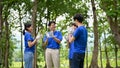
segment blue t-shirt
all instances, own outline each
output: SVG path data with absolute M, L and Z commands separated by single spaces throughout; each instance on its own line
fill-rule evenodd
M 50 37 L 49 39 L 48 37 L 48 46 L 47 44 L 46 48 L 56 49 L 59 49 L 60 48 L 60 44 L 55 41 L 54 38 Z M 55 37 L 61 41 L 62 41 L 62 35 L 60 31 L 54 31 L 54 33 L 53 33 Z M 44 35 L 43 42 L 45 42 L 47 38 L 46 35 L 45 37 Z
M 72 59 L 73 55 L 74 47 L 74 42 L 70 43 L 69 55 L 69 59 Z
M 87 29 L 83 26 L 79 26 L 74 32 L 73 36 L 75 37 L 74 44 L 74 52 L 81 53 L 85 53 L 86 48 L 87 44 Z
M 25 45 L 25 49 L 24 52 L 33 52 L 34 54 L 35 49 L 35 45 L 34 45 L 31 47 L 28 46 L 28 41 L 32 41 L 30 42 L 34 41 L 33 37 L 32 37 L 31 33 L 27 32 L 25 32 L 24 39 L 25 43 L 24 41 Z

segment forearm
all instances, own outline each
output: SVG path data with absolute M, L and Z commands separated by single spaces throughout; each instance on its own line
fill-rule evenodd
M 67 43 L 67 47 L 70 48 L 70 45 L 68 40 Z
M 37 39 L 36 38 L 33 42 L 29 41 L 28 42 L 28 46 L 31 47 L 37 43 Z
M 61 41 L 55 37 L 53 37 L 56 42 L 60 44 Z
M 69 43 L 72 43 L 75 39 L 73 36 L 69 39 Z
M 48 44 L 48 40 L 46 40 L 43 44 L 43 46 L 46 46 Z

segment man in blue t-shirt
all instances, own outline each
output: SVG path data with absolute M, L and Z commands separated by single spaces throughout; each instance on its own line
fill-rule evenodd
M 50 32 L 46 32 L 48 33 L 44 36 L 43 41 L 46 46 L 46 48 L 45 55 L 47 68 L 53 68 L 52 66 L 54 66 L 54 68 L 55 68 L 59 68 L 60 66 L 60 62 L 59 53 L 60 43 L 62 40 L 62 33 L 60 31 L 56 31 L 55 28 L 56 27 L 55 24 L 56 24 L 55 21 L 50 21 L 48 25 L 50 30 Z
M 87 44 L 87 30 L 82 23 L 83 19 L 82 15 L 80 14 L 76 14 L 73 19 L 74 19 L 75 23 L 78 27 L 74 32 L 72 37 L 69 39 L 69 43 L 72 43 L 74 40 L 74 49 L 73 54 L 72 63 L 71 66 L 72 64 L 71 68 L 83 68 L 84 66 L 84 62 L 85 52 Z

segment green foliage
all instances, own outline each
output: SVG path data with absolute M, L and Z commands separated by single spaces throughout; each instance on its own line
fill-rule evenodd
M 51 20 L 55 20 L 56 21 L 59 16 L 64 17 L 64 19 L 60 21 L 57 21 L 56 28 L 56 29 L 61 31 L 63 36 L 64 37 L 67 33 L 67 26 L 71 23 L 73 19 L 72 18 L 74 14 L 78 13 L 82 13 L 85 19 L 84 23 L 86 26 L 88 30 L 89 36 L 88 48 L 92 53 L 93 47 L 89 45 L 91 44 L 92 46 L 94 42 L 93 41 L 94 36 L 93 35 L 93 26 L 89 27 L 89 25 L 88 24 L 92 21 L 87 22 L 88 14 L 87 14 L 89 10 L 90 7 L 88 7 L 86 6 L 88 2 L 89 1 L 75 0 L 38 0 L 37 5 L 37 12 L 36 23 L 37 27 L 36 28 L 40 33 L 44 35 L 47 30 L 46 27 L 47 27 L 47 23 Z M 15 40 L 17 39 L 13 39 L 12 30 L 16 30 L 20 32 L 20 28 L 19 24 L 21 19 L 22 24 L 29 20 L 32 20 L 32 15 L 33 1 L 31 0 L 5 0 L 1 3 L 4 5 L 2 14 L 4 19 L 6 15 L 9 25 L 10 30 L 9 28 L 10 33 L 9 38 L 10 42 L 9 55 L 9 63 L 12 64 L 10 67 L 20 67 L 21 65 L 21 63 L 19 62 L 15 62 L 16 59 L 21 59 L 21 55 L 20 50 L 16 51 L 13 49 L 16 49 L 16 44 L 19 42 Z M 114 0 L 101 0 L 99 1 L 95 1 L 100 5 L 97 7 L 98 25 L 99 35 L 99 39 L 101 43 L 102 50 L 104 53 L 104 44 L 107 44 L 107 50 L 109 53 L 110 62 L 115 68 L 115 62 L 113 62 L 114 58 L 116 58 L 112 55 L 115 54 L 114 50 L 116 43 L 115 39 L 114 39 L 106 18 L 106 15 L 111 16 L 113 17 L 118 16 L 118 22 L 120 22 L 120 11 L 119 13 L 120 5 L 120 1 L 118 0 L 117 3 L 117 7 L 115 7 L 115 3 Z M 62 44 L 61 42 L 60 57 L 61 68 L 68 68 L 69 64 L 68 57 L 68 49 L 65 47 L 66 43 L 64 40 Z M 41 39 L 39 44 L 38 42 L 37 49 L 37 58 L 38 66 L 41 68 L 43 68 L 45 64 L 44 52 L 45 52 L 43 47 L 42 49 L 42 41 Z M 3 27 L 2 40 L 0 40 L 1 45 L 0 48 L 4 53 L 5 51 L 5 27 Z M 90 53 L 89 52 L 88 59 L 88 61 L 89 65 L 92 57 L 92 54 Z M 105 68 L 106 60 L 105 55 L 103 52 L 103 62 Z M 120 58 L 120 54 L 119 53 L 120 51 L 118 51 L 118 58 Z M 104 33 L 106 34 L 106 38 L 105 40 Z M 43 20 L 47 20 L 48 21 L 43 21 Z M 100 64 L 100 60 L 98 63 Z M 100 9 L 103 8 L 104 10 Z M 4 56 L 4 54 L 1 55 Z M 118 63 L 120 63 L 119 60 Z M 17 66 L 18 64 L 20 66 Z M 21 18 L 18 17 L 20 17 L 21 15 Z M 16 11 L 16 15 L 15 13 Z M 91 17 L 90 15 L 89 17 Z M 14 66 L 15 64 L 16 66 Z M 20 16 L 19 15 L 20 13 Z

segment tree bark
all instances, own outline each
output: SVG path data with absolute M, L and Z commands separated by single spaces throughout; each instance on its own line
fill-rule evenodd
M 37 8 L 37 0 L 34 0 L 33 6 L 32 19 L 33 31 L 33 35 L 35 38 L 36 34 L 36 20 Z M 34 68 L 37 68 L 37 46 L 35 46 L 35 50 L 34 59 Z
M 107 49 L 106 44 L 105 46 L 105 50 L 106 60 L 107 64 L 106 62 L 106 68 L 112 68 L 109 61 Z
M 0 39 L 2 36 L 1 37 L 2 34 L 2 11 L 3 5 L 1 4 L 2 0 L 0 0 Z
M 117 55 L 118 51 L 118 49 L 116 43 L 115 46 L 115 50 L 114 48 L 115 52 L 115 58 L 116 68 L 118 68 L 117 57 L 118 53 Z
M 88 68 L 88 46 L 86 49 L 86 68 Z
M 5 68 L 9 68 L 8 60 L 9 52 L 8 54 L 9 50 L 9 25 L 7 21 L 7 16 L 5 16 L 5 26 L 6 38 L 6 42 L 5 46 L 6 44 L 5 49 Z
M 2 7 L 3 9 L 2 3 L 1 5 L 2 0 L 0 0 L 0 41 L 1 43 L 2 33 Z M 2 48 L 0 48 L 0 67 L 2 64 Z
M 108 54 L 106 44 L 105 42 L 105 50 L 106 60 L 107 64 L 106 62 L 106 68 L 112 68 L 110 65 Z M 106 36 L 104 32 L 104 37 L 106 42 Z
M 22 42 L 23 38 L 23 34 L 22 29 L 22 25 L 21 18 L 22 20 L 21 15 L 21 10 L 19 10 L 19 19 L 20 25 L 21 37 L 21 60 L 22 58 L 21 64 L 22 64 L 21 68 L 25 68 L 23 66 L 23 40 Z
M 100 56 L 101 68 L 103 68 L 102 59 L 102 54 L 101 45 L 101 41 L 100 43 Z
M 112 20 L 114 19 L 110 16 L 107 16 L 108 21 L 110 25 L 110 27 L 115 39 L 117 42 L 120 48 L 120 36 L 118 23 L 115 21 Z
M 94 0 L 91 0 L 92 8 L 93 12 L 94 24 L 93 22 L 94 28 L 94 51 L 93 52 L 91 64 L 90 64 L 89 68 L 99 68 L 98 65 L 98 24 L 97 20 L 96 11 Z
M 120 32 L 118 24 L 119 24 L 118 21 L 119 21 L 118 18 L 118 12 L 117 13 L 116 11 L 114 16 L 110 15 L 108 15 L 110 14 L 106 12 L 109 11 L 107 8 L 109 7 L 107 6 L 114 5 L 112 6 L 114 7 L 109 9 L 113 9 L 117 11 L 118 11 L 117 6 L 118 2 L 117 3 L 118 0 L 111 1 L 111 4 L 107 4 L 107 1 L 103 1 L 105 0 L 101 1 L 101 4 L 103 5 L 100 6 L 106 13 L 107 19 L 110 26 L 110 28 L 114 36 L 114 38 L 117 42 L 117 43 L 119 46 L 120 49 Z

